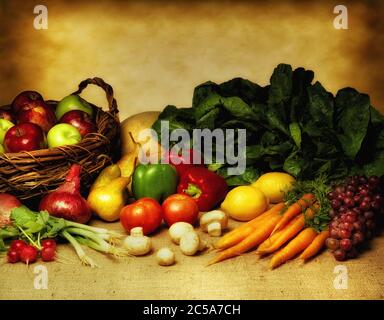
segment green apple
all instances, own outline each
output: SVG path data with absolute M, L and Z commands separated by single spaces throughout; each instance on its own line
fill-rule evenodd
M 2 144 L 4 140 L 5 135 L 9 128 L 13 127 L 14 125 L 11 121 L 4 119 L 0 119 L 0 144 Z
M 68 112 L 74 110 L 78 110 L 83 111 L 87 113 L 92 117 L 94 112 L 92 106 L 86 101 L 79 96 L 77 95 L 72 94 L 68 96 L 67 96 L 60 101 L 57 106 L 56 111 L 56 116 L 59 121 L 63 115 Z
M 51 128 L 48 133 L 47 136 L 48 147 L 53 148 L 68 145 L 73 145 L 79 143 L 82 139 L 80 132 L 77 128 L 69 124 L 64 123 L 62 124 L 58 124 Z
M 0 144 L 0 154 L 6 153 L 5 152 L 5 150 L 2 144 Z

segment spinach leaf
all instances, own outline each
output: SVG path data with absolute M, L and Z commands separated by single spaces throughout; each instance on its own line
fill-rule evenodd
M 323 86 L 318 81 L 315 84 L 307 88 L 308 94 L 309 103 L 308 108 L 308 122 L 312 124 L 313 127 L 328 128 L 333 128 L 333 112 L 334 110 L 333 95 L 325 90 Z
M 306 111 L 305 109 L 308 103 L 307 87 L 309 87 L 313 81 L 314 75 L 313 71 L 309 70 L 305 70 L 304 68 L 298 68 L 293 71 L 292 78 L 292 96 L 290 110 L 290 116 L 291 122 L 301 122 Z
M 295 143 L 298 148 L 300 148 L 302 139 L 301 136 L 301 129 L 298 123 L 296 122 L 292 122 L 289 126 L 289 128 L 291 136 Z
M 345 154 L 352 160 L 354 160 L 361 147 L 361 145 L 366 135 L 370 119 L 370 103 L 368 95 L 358 93 L 355 89 L 346 88 L 338 91 L 335 100 L 336 109 L 338 110 L 337 115 L 336 124 L 338 132 L 339 132 L 337 136 L 341 144 Z
M 292 152 L 285 160 L 283 166 L 284 171 L 296 177 L 300 177 L 302 176 L 302 172 L 305 167 L 308 163 L 302 156 L 297 149 L 296 151 Z
M 248 80 L 240 78 L 235 78 L 219 85 L 219 93 L 224 97 L 241 97 L 242 100 L 249 105 L 256 104 L 265 104 L 267 97 L 266 90 L 257 84 L 253 83 Z
M 283 133 L 288 136 L 290 135 L 288 127 L 288 111 L 285 104 L 289 101 L 292 93 L 292 69 L 290 65 L 280 64 L 275 69 L 272 75 L 270 80 L 271 84 L 269 90 L 268 104 L 268 108 L 266 111 L 266 117 L 269 124 L 272 128 L 279 130 Z
M 280 64 L 274 69 L 269 85 L 263 87 L 246 79 L 236 78 L 220 84 L 205 82 L 195 88 L 192 101 L 192 108 L 177 108 L 173 106 L 167 106 L 153 126 L 160 135 L 159 120 L 170 120 L 170 129 L 184 128 L 190 131 L 195 128 L 222 129 L 246 129 L 247 147 L 244 151 L 247 161 L 246 173 L 236 176 L 230 176 L 226 174 L 229 164 L 225 163 L 209 166 L 225 178 L 230 185 L 238 185 L 250 183 L 261 173 L 276 170 L 284 170 L 297 178 L 306 180 L 327 175 L 329 180 L 342 178 L 352 173 L 383 174 L 384 162 L 384 116 L 370 105 L 368 96 L 349 88 L 341 89 L 335 97 L 318 82 L 312 84 L 314 77 L 314 71 L 298 68 L 293 71 L 291 65 Z
M 222 167 L 217 171 L 217 175 L 218 174 L 226 179 L 228 186 L 234 186 L 245 185 L 250 184 L 257 180 L 260 175 L 260 171 L 257 168 L 253 167 L 248 167 L 243 174 L 239 175 L 233 175 L 229 176 L 227 173 L 227 169 L 226 167 Z
M 292 83 L 292 66 L 285 64 L 279 64 L 275 69 L 272 75 L 270 80 L 270 84 L 268 102 L 269 105 L 273 105 L 283 103 L 288 101 L 291 97 L 293 84 Z

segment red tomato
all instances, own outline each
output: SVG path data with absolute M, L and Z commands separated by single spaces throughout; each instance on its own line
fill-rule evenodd
M 185 222 L 193 224 L 197 221 L 199 210 L 197 205 L 193 198 L 187 195 L 179 194 L 175 194 L 168 197 L 162 204 L 164 219 L 167 225 L 170 226 L 177 222 Z
M 150 198 L 143 198 L 131 204 L 126 206 L 121 210 L 120 215 L 120 221 L 126 231 L 130 232 L 131 229 L 135 227 L 143 227 L 143 234 L 148 234 L 154 231 L 161 225 L 162 219 L 162 208 L 160 204 L 155 200 Z

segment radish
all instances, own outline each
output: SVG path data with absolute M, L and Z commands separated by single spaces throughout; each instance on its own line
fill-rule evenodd
M 15 263 L 19 261 L 20 260 L 19 253 L 15 250 L 9 250 L 7 254 L 7 261 L 10 263 Z
M 46 262 L 53 261 L 55 258 L 56 252 L 54 247 L 43 247 L 40 253 L 40 255 L 43 261 Z
M 10 248 L 10 252 L 11 250 L 16 251 L 19 255 L 21 251 L 27 244 L 22 240 L 13 240 L 11 243 Z
M 59 188 L 43 197 L 40 203 L 39 208 L 40 211 L 48 211 L 53 216 L 80 223 L 87 223 L 91 217 L 91 210 L 86 200 L 80 195 L 80 178 L 81 166 L 74 163 L 69 170 L 65 181 Z
M 38 252 L 36 248 L 30 245 L 27 245 L 21 250 L 20 255 L 20 260 L 25 263 L 27 264 L 32 263 L 34 263 L 37 259 Z
M 54 239 L 45 239 L 41 241 L 41 246 L 44 248 L 53 248 L 55 251 L 56 247 L 56 243 Z

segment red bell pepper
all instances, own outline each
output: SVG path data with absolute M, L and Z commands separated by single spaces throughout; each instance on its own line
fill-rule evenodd
M 172 165 L 176 168 L 178 175 L 181 177 L 186 170 L 192 167 L 204 167 L 204 161 L 200 153 L 192 149 L 188 149 L 190 150 L 186 150 L 185 155 L 176 153 L 171 151 L 167 153 L 164 157 L 165 161 L 165 163 L 168 163 Z M 193 164 L 194 158 L 199 159 L 201 163 Z
M 188 195 L 195 199 L 200 211 L 208 211 L 214 208 L 218 203 L 224 199 L 228 191 L 228 187 L 225 179 L 206 168 L 200 167 L 191 167 L 186 170 L 180 178 L 180 181 L 177 189 L 178 193 Z

